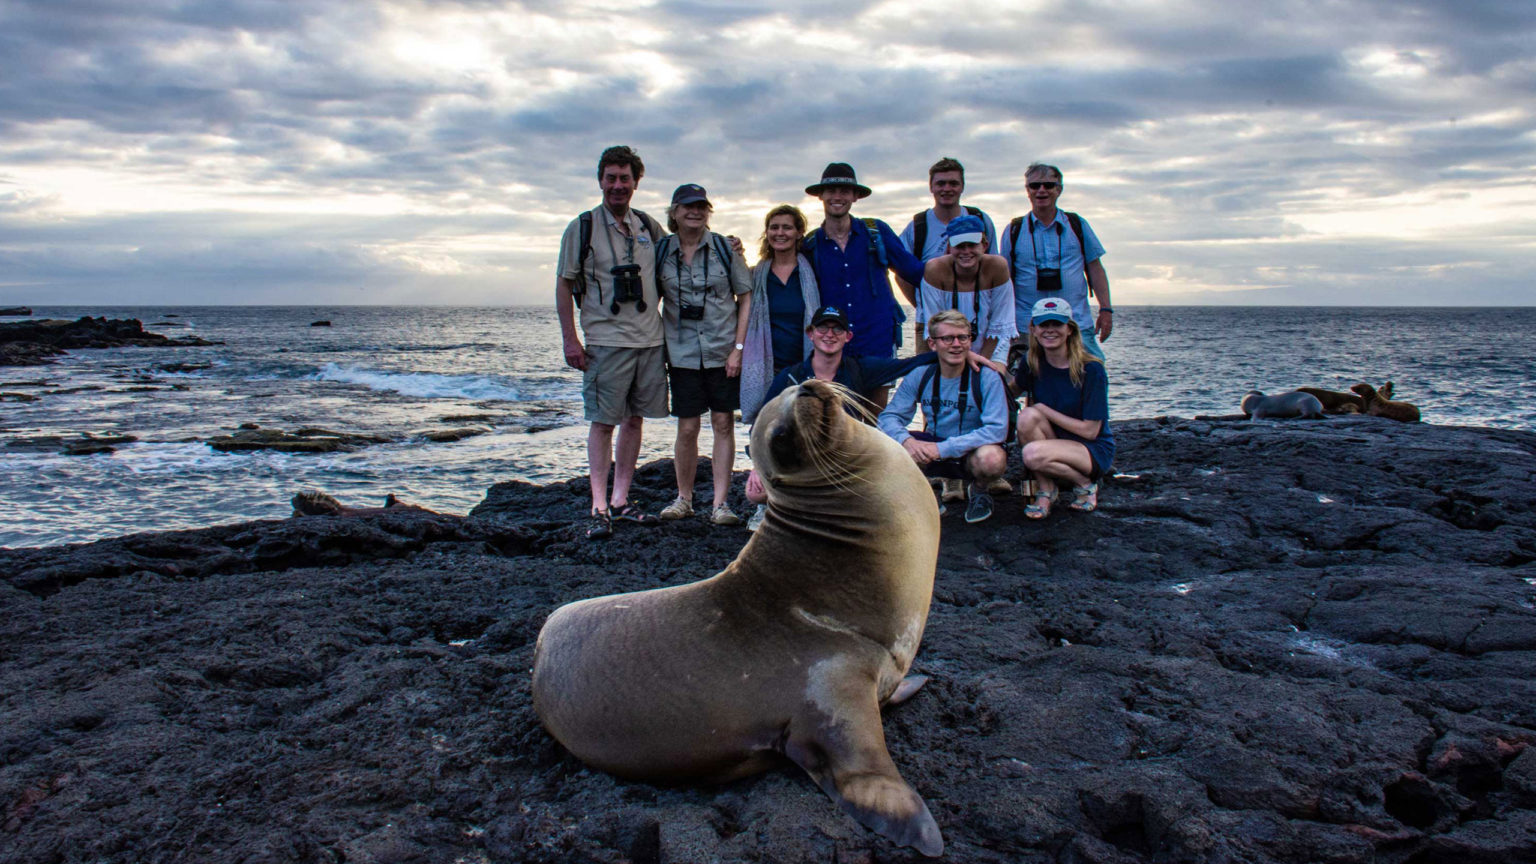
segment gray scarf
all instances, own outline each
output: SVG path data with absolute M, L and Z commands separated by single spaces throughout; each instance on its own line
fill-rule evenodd
M 758 262 L 751 270 L 753 290 L 747 333 L 744 345 L 740 388 L 742 417 L 749 425 L 755 420 L 774 375 L 774 360 L 767 284 L 773 261 L 769 258 Z M 798 271 L 804 307 L 803 335 L 820 303 L 819 292 L 813 269 L 805 255 L 798 255 Z M 801 359 L 811 351 L 809 336 L 802 335 Z

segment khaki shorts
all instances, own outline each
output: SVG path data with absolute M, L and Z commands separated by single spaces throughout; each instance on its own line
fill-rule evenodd
M 583 378 L 584 418 L 590 422 L 617 426 L 630 416 L 661 418 L 668 416 L 666 376 L 663 346 L 640 348 L 590 346 L 586 347 L 588 362 Z

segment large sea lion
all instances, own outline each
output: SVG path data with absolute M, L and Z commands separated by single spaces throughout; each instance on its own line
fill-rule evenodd
M 1300 387 L 1296 392 L 1309 394 L 1319 399 L 1325 413 L 1336 414 L 1364 413 L 1364 401 L 1361 396 L 1353 393 L 1347 393 L 1320 388 Z
M 944 850 L 940 831 L 922 798 L 900 776 L 886 748 L 879 708 L 909 697 L 926 679 L 904 678 L 920 645 L 932 594 L 939 538 L 938 507 L 923 475 L 899 445 L 844 410 L 852 395 L 836 385 L 813 379 L 786 391 L 764 406 L 754 426 L 750 450 L 769 497 L 766 518 L 735 560 L 716 576 L 687 585 L 584 600 L 556 609 L 539 634 L 533 668 L 533 704 L 547 730 L 574 755 L 593 767 L 630 779 L 667 782 L 723 782 L 768 769 L 783 755 L 798 764 L 854 819 L 894 841 L 934 857 Z
M 1246 394 L 1241 403 L 1241 411 L 1254 419 L 1275 418 L 1324 418 L 1323 403 L 1315 396 L 1298 391 L 1294 391 L 1268 396 L 1261 391 L 1251 390 Z

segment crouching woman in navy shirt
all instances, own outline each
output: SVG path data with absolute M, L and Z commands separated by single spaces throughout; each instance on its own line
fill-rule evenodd
M 1032 403 L 1020 409 L 1016 431 L 1026 467 L 1034 473 L 1037 493 L 1025 509 L 1026 518 L 1044 519 L 1057 499 L 1059 484 L 1065 482 L 1072 487 L 1071 509 L 1089 512 L 1097 507 L 1098 480 L 1112 468 L 1114 448 L 1107 406 L 1107 376 L 1102 361 L 1086 351 L 1069 303 L 1057 298 L 1043 298 L 1034 305 L 1029 326 L 1029 346 L 1015 373 L 1016 389 L 1032 394 Z

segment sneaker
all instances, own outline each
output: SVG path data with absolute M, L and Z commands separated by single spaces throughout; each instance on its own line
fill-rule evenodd
M 713 524 L 725 526 L 734 526 L 742 524 L 741 518 L 726 505 L 722 505 L 712 510 L 711 520 Z
M 938 513 L 941 518 L 947 514 L 947 507 L 943 500 L 942 496 L 938 496 Z
M 943 479 L 941 501 L 945 502 L 956 501 L 960 501 L 965 499 L 965 493 L 962 479 Z
M 1000 477 L 991 481 L 987 487 L 987 493 L 991 495 L 1008 495 L 1012 493 L 1013 489 L 1011 483 L 1004 478 Z
M 673 521 L 682 519 L 692 516 L 694 512 L 691 501 L 679 497 L 660 511 L 659 518 L 666 521 Z
M 586 538 L 590 540 L 606 538 L 612 535 L 612 526 L 611 513 L 606 510 L 603 511 L 592 511 L 589 517 L 586 530 Z
M 766 514 L 766 504 L 759 504 L 753 514 L 748 520 L 746 526 L 749 531 L 756 531 L 762 523 Z
M 965 522 L 970 523 L 976 523 L 986 520 L 993 514 L 993 502 L 991 496 L 985 492 L 978 492 L 973 489 L 965 515 Z

